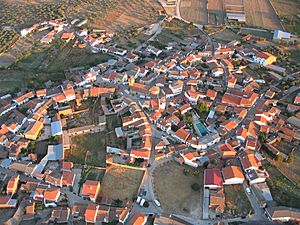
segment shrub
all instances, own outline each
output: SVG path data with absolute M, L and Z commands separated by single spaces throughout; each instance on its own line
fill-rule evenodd
M 200 172 L 200 170 L 195 170 L 193 173 L 194 176 L 199 176 Z
M 283 162 L 283 158 L 281 154 L 278 154 L 276 157 L 276 161 L 281 162 Z
M 188 176 L 190 173 L 191 172 L 190 169 L 184 169 L 183 171 L 184 175 Z
M 200 185 L 197 183 L 193 183 L 191 186 L 192 190 L 197 191 L 201 190 L 200 189 Z

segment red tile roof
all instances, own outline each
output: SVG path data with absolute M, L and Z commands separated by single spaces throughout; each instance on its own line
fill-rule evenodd
M 220 187 L 223 186 L 223 181 L 221 175 L 221 171 L 218 169 L 206 169 L 204 172 L 205 182 L 204 180 L 205 185 L 215 185 Z

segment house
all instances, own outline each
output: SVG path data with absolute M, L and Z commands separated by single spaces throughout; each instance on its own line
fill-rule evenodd
M 47 94 L 47 90 L 45 89 L 41 89 L 36 91 L 36 96 L 37 98 L 41 98 L 46 97 Z
M 154 56 L 159 56 L 162 52 L 163 51 L 152 46 L 148 46 L 146 49 L 146 51 L 148 51 L 150 53 L 156 55 Z
M 294 104 L 295 104 L 299 105 L 300 103 L 300 93 L 298 93 L 294 100 Z
M 71 101 L 76 99 L 75 91 L 74 90 L 72 86 L 71 88 L 63 89 L 63 94 L 65 95 L 66 101 Z
M 213 169 L 206 169 L 204 172 L 204 188 L 215 189 L 223 187 L 223 179 L 222 181 L 221 171 L 219 169 L 215 169 L 215 168 Z
M 13 102 L 14 102 L 18 105 L 24 104 L 25 103 L 29 101 L 29 99 L 30 99 L 34 97 L 34 92 L 32 91 L 30 92 L 29 92 L 14 99 Z
M 252 169 L 257 170 L 258 170 L 261 165 L 261 163 L 257 158 L 254 153 L 254 152 L 247 150 L 243 152 L 242 152 L 239 157 L 242 166 L 244 170 Z
M 255 184 L 262 183 L 266 181 L 266 177 L 267 178 L 269 177 L 269 173 L 268 175 L 267 171 L 263 170 L 259 170 L 247 169 L 249 170 L 245 170 L 245 176 L 247 179 L 250 185 Z
M 24 133 L 24 137 L 27 139 L 32 140 L 36 140 L 38 137 L 43 128 L 44 127 L 43 122 L 39 121 L 36 121 L 30 125 L 26 130 Z
M 73 167 L 73 163 L 71 162 L 63 161 L 62 165 L 62 169 L 60 170 L 65 171 L 69 171 L 70 172 L 71 171 Z
M 223 168 L 222 169 L 222 173 L 224 181 L 224 185 L 227 184 L 241 184 L 243 183 L 245 179 L 243 173 L 240 168 L 241 167 L 235 166 L 228 166 Z
M 284 223 L 287 222 L 295 222 L 295 224 L 299 223 L 300 221 L 300 211 L 297 209 L 290 208 L 284 207 L 269 207 L 271 208 L 267 208 L 266 212 L 268 217 L 273 221 L 278 222 Z
M 86 223 L 93 223 L 93 225 L 96 221 L 97 213 L 98 213 L 99 205 L 95 204 L 89 204 L 86 209 L 85 212 L 85 219 Z
M 9 196 L 0 196 L 0 209 L 9 208 L 16 208 L 18 200 L 17 199 L 13 199 Z
M 125 59 L 130 63 L 132 63 L 138 60 L 139 58 L 139 56 L 131 52 L 129 53 L 125 56 Z
M 276 62 L 277 58 L 273 55 L 267 52 L 260 52 L 256 54 L 253 57 L 254 62 L 264 66 L 269 65 L 275 62 Z
M 70 213 L 70 208 L 66 207 L 60 207 L 56 209 L 54 209 L 52 210 L 51 215 L 49 219 L 51 221 L 55 222 L 57 224 L 64 223 L 64 224 L 68 222 L 69 221 Z
M 135 225 L 145 225 L 147 221 L 148 216 L 137 211 L 138 212 L 135 212 L 128 222 L 128 224 Z
M 44 191 L 43 196 L 43 201 L 45 206 L 48 207 L 56 207 L 57 205 L 58 200 L 60 196 L 60 189 L 55 187 L 56 188 L 48 188 Z
M 121 213 L 119 216 L 118 221 L 119 219 L 119 223 L 124 224 L 128 218 L 129 217 L 130 209 L 129 208 L 125 208 Z
M 12 176 L 8 182 L 7 186 L 6 191 L 8 195 L 14 195 L 16 192 L 17 194 L 19 182 L 19 175 L 17 174 L 13 176 Z
M 223 144 L 219 145 L 218 150 L 219 154 L 221 155 L 222 159 L 226 159 L 233 158 L 235 157 L 237 153 L 235 149 L 228 143 Z
M 285 40 L 289 40 L 291 38 L 291 34 L 290 33 L 279 30 L 276 30 L 274 31 L 273 40 L 283 40 L 281 39 Z
M 175 132 L 173 136 L 181 142 L 184 143 L 186 143 L 187 140 L 190 135 L 190 133 L 183 128 L 178 129 L 176 132 Z
M 54 136 L 58 135 L 62 135 L 62 127 L 61 122 L 60 120 L 56 120 L 58 121 L 51 122 L 51 135 Z
M 185 153 L 183 153 L 179 154 L 181 155 L 183 159 L 185 164 L 195 168 L 199 167 L 198 166 L 197 160 L 202 157 L 198 152 L 189 152 Z
M 87 180 L 86 180 L 82 187 L 81 194 L 83 197 L 87 197 L 88 198 L 93 202 L 95 202 L 97 198 L 100 191 L 100 183 L 99 181 Z
M 222 189 L 218 189 L 216 190 L 210 190 L 209 193 L 209 215 L 210 219 L 216 219 L 214 218 L 219 217 L 223 214 L 225 207 L 225 197 L 224 190 Z
M 67 43 L 71 40 L 75 38 L 74 32 L 66 33 L 68 32 L 62 34 L 61 39 L 65 40 Z

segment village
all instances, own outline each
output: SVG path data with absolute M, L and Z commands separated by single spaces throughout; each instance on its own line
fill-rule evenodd
M 171 224 L 214 224 L 255 221 L 300 222 L 299 202 L 300 198 L 299 183 L 300 101 L 299 71 L 286 68 L 282 59 L 276 53 L 252 45 L 262 38 L 249 34 L 241 35 L 240 39 L 225 42 L 214 40 L 204 33 L 175 40 L 162 44 L 159 39 L 164 30 L 160 23 L 158 29 L 151 33 L 150 39 L 137 48 L 120 47 L 114 43 L 115 33 L 104 30 L 89 31 L 81 27 L 88 21 L 73 20 L 69 23 L 63 20 L 57 19 L 42 22 L 20 31 L 23 38 L 43 31 L 39 40 L 40 44 L 49 45 L 59 40 L 78 48 L 86 48 L 95 54 L 99 53 L 106 54 L 109 60 L 86 69 L 78 68 L 68 71 L 67 78 L 61 82 L 47 81 L 38 88 L 27 88 L 15 93 L 7 93 L 0 97 L 0 200 L 1 224 Z M 161 23 L 173 24 L 198 32 L 198 28 L 177 19 L 165 17 Z M 278 30 L 274 32 L 274 43 L 279 40 L 289 42 L 292 37 L 285 32 Z

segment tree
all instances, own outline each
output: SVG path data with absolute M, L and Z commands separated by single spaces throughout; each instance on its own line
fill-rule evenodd
M 200 185 L 197 183 L 193 183 L 191 186 L 192 190 L 197 191 L 201 190 L 200 189 Z
M 205 161 L 207 162 L 204 162 L 203 167 L 206 168 L 208 167 L 209 163 L 209 161 Z
M 209 111 L 209 109 L 205 103 L 201 103 L 198 105 L 198 109 L 200 113 L 207 112 Z

